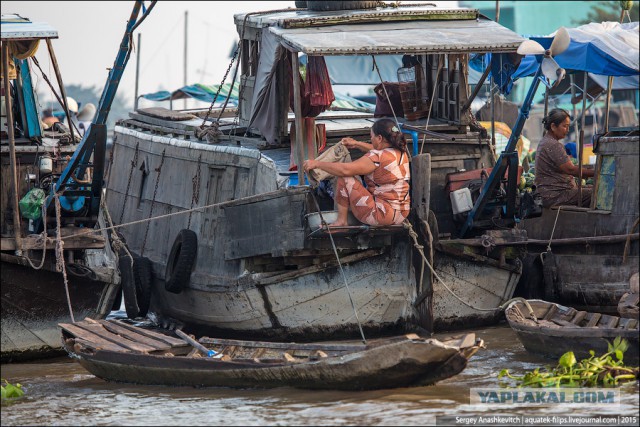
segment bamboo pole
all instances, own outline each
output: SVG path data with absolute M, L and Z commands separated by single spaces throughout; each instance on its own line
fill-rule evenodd
M 185 10 L 184 19 L 184 61 L 183 68 L 184 66 L 183 86 L 187 86 L 187 47 L 188 25 L 188 11 Z M 184 100 L 183 108 L 187 110 L 187 97 Z
M 53 64 L 54 70 L 59 87 L 63 103 L 63 107 L 69 121 L 69 127 L 71 139 L 75 144 L 75 140 L 72 119 L 68 109 L 67 98 L 66 92 L 64 86 L 55 54 L 52 46 L 51 39 L 46 39 L 48 50 L 51 60 Z
M 139 80 L 140 63 L 141 47 L 141 33 L 138 33 L 137 52 L 136 69 L 135 82 L 134 105 L 134 111 L 137 111 L 138 107 Z
M 11 94 L 8 71 L 9 67 L 9 54 L 7 45 L 5 41 L 2 45 L 3 76 L 7 121 L 8 124 L 7 129 L 9 140 L 12 192 L 13 191 L 12 197 L 14 232 L 16 246 L 15 255 L 22 256 L 22 247 L 21 224 L 19 211 L 18 190 L 19 192 L 17 177 L 17 166 L 15 146 L 15 137 Z
M 585 117 L 586 103 L 587 93 L 586 95 L 587 86 L 588 74 L 585 70 L 584 74 L 583 85 L 583 96 L 582 111 L 580 129 L 580 135 L 578 149 L 578 191 L 578 206 L 582 206 L 582 157 L 584 142 L 584 135 Z
M 610 101 L 612 93 L 613 80 L 613 76 L 609 76 L 607 84 L 607 92 L 605 108 L 604 134 L 608 133 L 609 127 L 609 121 Z M 625 12 L 624 7 L 621 11 L 619 22 L 622 23 L 624 18 Z
M 291 52 L 292 60 L 293 85 L 294 93 L 294 110 L 296 130 L 295 136 L 296 140 L 296 151 L 297 157 L 296 161 L 298 174 L 298 185 L 304 185 L 304 171 L 302 165 L 304 161 L 303 134 L 303 126 L 304 122 L 301 116 L 301 110 L 302 106 L 301 103 L 300 82 L 299 60 L 297 52 Z

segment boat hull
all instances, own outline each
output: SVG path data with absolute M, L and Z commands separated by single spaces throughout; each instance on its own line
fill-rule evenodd
M 463 328 L 470 325 L 479 326 L 495 324 L 502 318 L 502 310 L 497 308 L 512 297 L 517 283 L 520 277 L 521 270 L 513 266 L 506 266 L 502 268 L 478 261 L 469 260 L 462 257 L 455 257 L 442 253 L 438 253 L 435 259 L 435 270 L 439 277 L 445 282 L 446 286 L 436 279 L 433 285 L 433 306 L 434 328 L 439 331 Z M 456 296 L 451 294 L 450 289 Z
M 71 321 L 65 289 L 64 281 L 61 273 L 43 269 L 34 271 L 31 267 L 4 261 L 1 264 L 2 273 L 0 282 L 2 290 L 1 325 L 1 355 L 2 363 L 46 358 L 64 354 L 59 337 L 58 323 Z M 75 319 L 94 318 L 104 318 L 109 312 L 119 289 L 117 284 L 83 278 L 68 274 L 69 296 Z
M 476 340 L 474 334 L 467 334 L 442 341 L 423 338 L 415 334 L 371 340 L 365 344 L 333 341 L 305 344 L 289 342 L 242 341 L 203 337 L 196 341 L 183 333 L 177 333 L 181 340 L 164 331 L 113 321 L 86 321 L 60 325 L 65 349 L 89 372 L 104 380 L 151 385 L 210 387 L 250 387 L 267 388 L 284 386 L 309 389 L 360 390 L 429 385 L 457 374 L 465 368 L 468 360 L 482 345 L 482 340 Z M 208 353 L 212 350 L 216 357 L 203 356 L 201 351 Z M 201 348 L 197 351 L 191 344 Z
M 265 285 L 253 284 L 234 286 L 216 286 L 216 279 L 210 276 L 192 275 L 192 281 L 205 280 L 190 284 L 189 288 L 177 295 L 166 291 L 163 276 L 165 265 L 157 265 L 149 315 L 161 324 L 164 317 L 176 319 L 188 330 L 200 335 L 259 337 L 276 337 L 281 339 L 311 340 L 338 336 L 347 337 L 359 336 L 358 319 L 366 332 L 381 334 L 415 329 L 416 318 L 412 306 L 415 295 L 415 283 L 410 262 L 410 248 L 407 243 L 399 242 L 387 253 L 343 265 L 345 278 L 339 268 L 334 267 Z
M 590 350 L 594 351 L 597 356 L 607 353 L 609 344 L 617 338 L 627 339 L 629 345 L 624 355 L 624 363 L 630 366 L 637 366 L 639 359 L 639 345 L 638 322 L 634 319 L 623 319 L 613 316 L 582 312 L 561 305 L 539 300 L 528 300 L 538 320 L 537 324 L 531 319 L 528 310 L 522 302 L 517 302 L 509 306 L 506 311 L 506 319 L 527 351 L 549 357 L 558 358 L 568 351 L 572 351 L 578 359 L 590 357 Z

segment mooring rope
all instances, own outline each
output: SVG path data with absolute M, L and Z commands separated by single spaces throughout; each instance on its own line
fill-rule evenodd
M 414 242 L 414 246 L 420 254 L 423 260 L 436 278 L 445 288 L 448 292 L 464 305 L 475 310 L 480 311 L 493 312 L 499 310 L 504 310 L 510 304 L 515 301 L 521 301 L 527 308 L 534 321 L 537 322 L 537 319 L 532 308 L 526 299 L 519 297 L 513 297 L 497 307 L 489 309 L 475 307 L 462 299 L 446 285 L 446 283 L 441 279 L 427 259 L 424 253 L 423 246 L 419 244 L 417 238 L 418 236 L 409 221 L 405 219 L 403 226 L 407 229 L 409 234 Z
M 61 214 L 60 209 L 59 193 L 54 192 L 55 203 L 56 221 L 57 226 L 56 233 L 56 245 L 55 249 L 56 259 L 56 269 L 62 272 L 65 287 L 65 291 L 70 315 L 72 323 L 75 323 L 75 321 L 72 307 L 70 297 L 68 281 L 64 259 L 64 242 L 61 235 Z
M 327 228 L 327 233 L 330 239 L 334 253 L 344 282 L 345 287 L 347 291 L 351 305 L 355 315 L 359 328 L 363 343 L 366 344 L 366 340 L 360 320 L 351 294 L 343 267 L 341 263 L 333 237 L 331 231 L 322 214 L 319 204 L 313 191 L 312 190 L 311 194 L 318 210 L 318 211 L 322 225 Z

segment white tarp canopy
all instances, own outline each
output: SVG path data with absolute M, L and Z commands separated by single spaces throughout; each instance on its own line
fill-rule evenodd
M 297 28 L 288 29 L 270 26 L 269 30 L 287 49 L 312 55 L 425 54 L 435 53 L 514 52 L 525 39 L 511 30 L 485 18 L 476 20 L 414 21 L 367 24 L 353 24 L 319 27 Z

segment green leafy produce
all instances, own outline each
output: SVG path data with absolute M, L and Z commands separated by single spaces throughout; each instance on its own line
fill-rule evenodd
M 10 383 L 5 379 L 2 379 L 5 385 L 0 385 L 1 391 L 1 399 L 3 400 L 17 398 L 22 397 L 24 394 L 21 384 L 17 383 L 14 385 Z
M 628 342 L 618 337 L 608 345 L 608 352 L 596 358 L 594 350 L 590 350 L 591 357 L 577 361 L 573 352 L 568 352 L 561 356 L 555 368 L 535 369 L 521 376 L 511 375 L 507 369 L 502 369 L 497 378 L 508 378 L 516 381 L 516 387 L 615 387 L 624 382 L 634 381 L 638 379 L 640 370 L 638 367 L 625 367 L 623 361 L 624 352 L 628 349 Z M 509 386 L 508 384 L 500 383 L 504 386 Z

